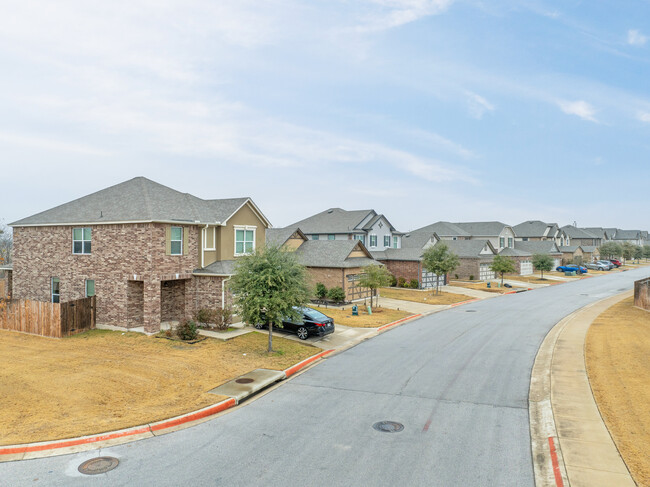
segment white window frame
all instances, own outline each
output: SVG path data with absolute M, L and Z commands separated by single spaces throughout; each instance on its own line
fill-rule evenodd
M 391 236 L 389 235 L 384 235 L 384 239 L 383 246 L 389 248 L 391 243 Z
M 372 248 L 376 248 L 377 246 L 377 236 L 376 234 L 373 234 L 369 235 L 369 246 Z M 373 238 L 374 240 L 374 246 L 373 243 Z
M 216 227 L 209 227 L 203 229 L 203 246 L 205 251 L 215 251 L 216 249 Z M 209 232 L 211 228 L 213 235 L 213 244 L 212 248 L 207 246 L 208 236 L 208 230 Z
M 93 282 L 93 287 L 94 291 L 93 296 L 96 295 L 95 280 L 93 279 L 86 279 L 85 282 L 85 297 L 89 297 L 88 292 L 88 282 Z
M 312 240 L 320 240 L 320 236 L 319 234 L 316 234 L 312 235 Z
M 75 255 L 90 255 L 92 252 L 92 227 L 74 227 L 72 230 L 72 253 Z M 75 230 L 81 230 L 82 236 L 81 240 L 76 240 L 74 236 Z M 81 252 L 75 252 L 75 242 L 81 242 L 81 246 L 82 248 Z M 88 240 L 84 239 L 84 232 L 87 228 L 91 234 Z M 88 242 L 91 248 L 89 252 L 85 252 L 85 243 Z
M 170 255 L 183 255 L 183 236 L 184 228 L 181 226 L 171 226 L 170 233 Z M 177 228 L 181 230 L 181 234 L 180 239 L 181 240 L 173 239 L 173 231 L 176 227 Z M 180 242 L 180 250 L 177 254 L 173 251 L 172 244 L 174 242 Z
M 499 248 L 505 248 L 505 237 L 499 237 Z
M 256 245 L 256 226 L 246 226 L 234 225 L 234 255 L 237 256 L 249 255 L 251 253 L 255 251 Z M 237 251 L 237 230 L 243 230 L 244 232 L 243 248 L 244 252 L 239 254 Z M 246 231 L 253 231 L 252 248 L 251 252 L 246 252 Z
M 336 240 L 336 238 L 335 234 L 328 234 L 328 240 Z
M 50 296 L 51 294 L 51 302 L 54 303 L 60 303 L 60 282 L 60 278 L 56 277 L 51 277 L 50 283 L 51 285 Z M 54 280 L 56 279 L 58 283 L 58 290 L 59 292 L 57 293 L 54 292 Z M 54 299 L 55 295 L 58 299 L 55 301 Z
M 508 246 L 509 248 L 513 248 L 514 244 L 514 239 L 512 237 L 508 237 L 507 243 L 508 241 Z
M 393 243 L 392 248 L 396 249 L 398 248 L 399 238 L 398 236 L 393 236 Z
M 367 237 L 363 234 L 355 234 L 353 239 L 361 242 L 365 245 L 366 240 L 365 237 Z

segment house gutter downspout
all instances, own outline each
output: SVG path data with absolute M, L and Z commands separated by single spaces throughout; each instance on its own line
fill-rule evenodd
M 205 267 L 204 266 L 205 241 L 207 236 L 206 230 L 207 230 L 209 225 L 207 222 L 205 226 L 203 229 L 201 237 L 201 268 Z

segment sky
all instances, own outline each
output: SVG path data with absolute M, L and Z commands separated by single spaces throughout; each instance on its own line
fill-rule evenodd
M 0 24 L 0 175 L 1 186 L 0 221 L 6 224 L 140 175 L 204 199 L 250 196 L 275 227 L 282 227 L 331 207 L 374 210 L 385 215 L 398 230 L 407 231 L 438 221 L 500 221 L 512 225 L 535 219 L 558 223 L 649 230 L 650 221 L 650 0 L 547 0 L 281 0 L 255 1 L 243 0 L 16 1 L 3 2 Z

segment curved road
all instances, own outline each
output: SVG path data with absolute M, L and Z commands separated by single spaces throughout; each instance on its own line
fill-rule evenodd
M 529 430 L 528 397 L 531 370 L 538 348 L 547 332 L 564 316 L 587 304 L 632 288 L 633 281 L 650 275 L 648 267 L 477 302 L 435 314 L 382 334 L 326 361 L 254 401 L 216 419 L 179 432 L 98 451 L 49 458 L 0 464 L 0 486 L 38 485 L 275 486 L 369 486 L 388 485 L 467 486 L 534 486 Z M 79 474 L 76 469 L 81 462 L 98 455 L 110 455 L 120 458 L 120 466 L 105 475 L 90 477 Z M 403 423 L 404 431 L 385 434 L 372 429 L 374 423 L 385 420 Z

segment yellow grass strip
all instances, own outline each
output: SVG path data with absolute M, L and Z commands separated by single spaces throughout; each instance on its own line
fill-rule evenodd
M 435 293 L 435 290 L 420 290 L 396 288 L 382 288 L 378 291 L 381 297 L 435 305 L 446 305 L 473 299 L 467 295 L 445 292 Z
M 601 413 L 621 455 L 638 485 L 650 486 L 650 393 L 650 312 L 633 307 L 633 298 L 629 298 L 612 307 L 597 318 L 589 329 L 586 340 L 586 362 L 588 374 L 593 393 Z
M 320 349 L 279 337 L 273 337 L 275 353 L 270 356 L 266 353 L 267 333 L 250 333 L 225 342 L 209 339 L 193 345 L 132 333 L 93 330 L 73 337 L 55 340 L 0 330 L 0 382 L 2 389 L 0 396 L 0 424 L 4 425 L 0 439 L 0 445 L 14 444 L 67 438 L 119 429 L 164 419 L 198 409 L 222 401 L 225 397 L 206 393 L 211 389 L 231 379 L 257 368 L 284 369 L 316 353 Z
M 372 315 L 368 315 L 365 306 L 358 305 L 359 316 L 352 316 L 352 306 L 347 306 L 343 309 L 335 308 L 330 308 L 311 306 L 315 309 L 334 319 L 335 325 L 338 324 L 351 327 L 368 328 L 378 327 L 412 315 L 413 314 L 405 311 L 386 308 L 381 307 L 372 309 Z

